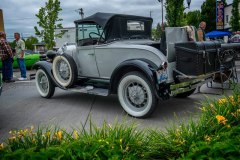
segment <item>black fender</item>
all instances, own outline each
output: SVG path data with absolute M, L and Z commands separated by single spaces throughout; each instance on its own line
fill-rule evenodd
M 32 67 L 32 69 L 36 69 L 36 70 L 40 68 L 44 70 L 46 74 L 50 77 L 52 81 L 56 88 L 57 87 L 58 87 L 65 90 L 66 88 L 63 87 L 59 84 L 57 82 L 53 76 L 52 71 L 52 63 L 45 61 L 39 61 L 35 63 Z
M 131 59 L 133 60 L 128 60 L 121 63 L 116 67 L 111 76 L 110 81 L 110 92 L 114 94 L 118 93 L 117 92 L 118 84 L 121 78 L 127 73 L 133 71 L 139 71 L 144 74 L 154 88 L 156 96 L 159 98 L 158 91 L 158 86 L 156 74 L 156 71 L 158 67 L 152 62 L 146 59 Z

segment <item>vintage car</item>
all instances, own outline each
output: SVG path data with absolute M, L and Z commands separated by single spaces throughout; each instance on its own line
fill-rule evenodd
M 41 96 L 45 98 L 49 98 L 53 96 L 56 87 L 66 90 L 98 95 L 105 96 L 112 94 L 117 94 L 120 103 L 123 108 L 129 115 L 139 118 L 149 117 L 157 105 L 159 99 L 165 100 L 170 98 L 171 96 L 186 97 L 192 94 L 197 87 L 211 78 L 213 73 L 218 70 L 216 58 L 222 45 L 216 42 L 188 42 L 186 29 L 181 27 L 167 28 L 160 42 L 156 42 L 151 39 L 152 18 L 138 16 L 107 13 L 97 13 L 87 18 L 75 21 L 76 27 L 76 44 L 66 45 L 61 48 L 58 52 L 48 51 L 47 56 L 50 60 L 37 62 L 34 66 L 36 70 L 36 87 Z
M 26 50 L 25 53 L 25 64 L 27 69 L 31 69 L 31 68 L 33 65 L 34 64 L 40 60 L 40 54 L 38 53 L 36 53 L 30 50 Z M 17 59 L 18 58 L 14 57 L 13 62 L 13 68 L 19 68 L 17 61 Z M 2 68 L 2 61 L 0 61 L 0 68 Z

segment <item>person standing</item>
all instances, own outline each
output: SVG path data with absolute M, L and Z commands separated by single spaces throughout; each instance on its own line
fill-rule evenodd
M 206 40 L 205 35 L 206 22 L 202 21 L 199 25 L 198 32 L 197 30 L 198 36 L 198 40 L 201 41 L 205 41 Z
M 25 52 L 24 54 L 25 46 L 25 42 L 20 38 L 20 34 L 18 33 L 14 33 L 14 37 L 16 41 L 15 51 L 16 53 L 17 62 L 20 69 L 21 75 L 21 77 L 17 79 L 20 80 L 27 80 L 26 75 L 26 71 L 25 58 L 24 60 L 25 56 Z
M 2 80 L 7 83 L 14 82 L 13 77 L 13 64 L 12 66 L 13 58 L 13 53 L 11 48 L 9 44 L 6 40 L 6 34 L 4 32 L 0 32 L 0 55 L 2 62 Z

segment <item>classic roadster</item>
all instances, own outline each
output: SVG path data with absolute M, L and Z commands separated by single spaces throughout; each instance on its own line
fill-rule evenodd
M 97 13 L 87 18 L 75 21 L 76 27 L 76 45 L 64 45 L 58 52 L 48 51 L 47 56 L 50 61 L 43 61 L 37 62 L 33 67 L 37 69 L 35 78 L 37 89 L 41 96 L 45 98 L 49 98 L 53 96 L 56 86 L 62 89 L 85 93 L 106 96 L 117 93 L 120 104 L 129 115 L 140 118 L 149 117 L 157 105 L 159 99 L 165 100 L 173 96 L 186 97 L 192 94 L 197 86 L 212 78 L 212 74 L 219 71 L 219 64 L 216 57 L 219 56 L 221 45 L 216 42 L 188 42 L 186 29 L 181 27 L 167 28 L 160 42 L 151 41 L 151 34 L 152 18 L 129 15 L 106 13 Z

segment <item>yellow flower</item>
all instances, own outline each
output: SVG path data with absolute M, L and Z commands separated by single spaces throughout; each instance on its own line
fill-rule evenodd
M 210 140 L 211 142 L 211 137 L 207 135 L 204 137 L 205 140 L 209 142 Z
M 73 133 L 74 139 L 78 139 L 79 136 L 77 131 L 75 129 Z
M 229 125 L 227 125 L 227 128 L 231 128 L 231 126 Z
M 33 143 L 35 144 L 36 143 L 36 139 L 33 139 L 32 142 Z
M 226 103 L 227 103 L 227 99 L 225 98 L 221 99 L 219 99 L 218 102 L 221 106 L 222 105 Z
M 56 135 L 59 140 L 62 140 L 62 131 L 61 130 L 57 132 Z
M 49 138 L 50 138 L 51 132 L 49 131 L 47 132 L 46 133 L 46 137 Z
M 221 124 L 221 123 L 225 125 L 227 121 L 227 119 L 225 117 L 218 115 L 217 114 L 216 119 L 217 119 L 219 124 Z
M 204 112 L 206 112 L 206 107 L 202 107 L 201 110 Z
M 237 113 L 240 113 L 240 109 L 237 109 Z
M 4 148 L 4 146 L 2 142 L 0 145 L 0 150 L 3 150 Z
M 13 136 L 9 138 L 10 141 L 14 141 L 16 138 L 16 136 Z

